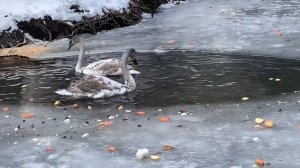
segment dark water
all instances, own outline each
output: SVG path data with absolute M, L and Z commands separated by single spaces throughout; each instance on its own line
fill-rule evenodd
M 139 65 L 135 68 L 143 73 L 135 77 L 137 84 L 137 90 L 124 95 L 103 99 L 90 100 L 76 100 L 80 103 L 91 103 L 95 105 L 115 105 L 119 104 L 145 106 L 161 106 L 181 104 L 187 104 L 240 101 L 242 97 L 246 96 L 252 99 L 263 99 L 280 94 L 300 90 L 300 61 L 259 56 L 202 54 L 198 52 L 181 52 L 173 51 L 161 54 L 149 53 L 138 53 L 138 57 Z M 2 102 L 9 103 L 21 103 L 25 101 L 30 101 L 42 103 L 52 103 L 56 100 L 71 102 L 75 101 L 71 98 L 58 95 L 54 93 L 57 89 L 66 88 L 70 83 L 78 79 L 75 73 L 74 68 L 76 63 L 77 57 L 43 60 L 39 61 L 16 57 L 4 57 L 0 59 L 0 98 Z M 111 53 L 104 56 L 95 55 L 87 56 L 87 62 L 92 62 L 102 58 L 119 57 L 121 53 Z M 270 81 L 270 77 L 283 79 L 280 82 Z M 123 77 L 114 77 L 113 79 L 123 82 Z

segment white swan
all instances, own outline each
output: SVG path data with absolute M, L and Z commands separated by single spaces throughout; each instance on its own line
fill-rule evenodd
M 69 46 L 68 51 L 73 45 L 78 43 L 80 48 L 80 51 L 77 63 L 75 69 L 76 72 L 81 73 L 88 75 L 98 75 L 102 76 L 113 75 L 121 75 L 122 73 L 121 67 L 121 63 L 119 59 L 112 58 L 110 59 L 101 60 L 87 65 L 88 66 L 83 65 L 85 64 L 84 58 L 85 54 L 85 46 L 82 37 L 77 36 L 73 36 L 70 40 L 69 42 Z M 137 71 L 132 69 L 132 67 L 128 65 L 129 72 L 132 74 L 139 74 L 141 73 Z
M 56 91 L 57 94 L 63 95 L 72 96 L 75 98 L 80 98 L 84 97 L 93 98 L 101 98 L 124 94 L 125 92 L 129 92 L 134 90 L 136 88 L 136 84 L 134 79 L 132 75 L 129 73 L 129 68 L 128 70 L 127 63 L 128 57 L 132 57 L 131 58 L 135 65 L 137 65 L 137 62 L 135 58 L 135 50 L 133 49 L 127 49 L 122 55 L 121 62 L 121 66 L 125 83 L 123 84 L 120 83 L 103 76 L 99 76 L 87 75 L 78 81 L 72 84 L 66 89 L 64 89 Z

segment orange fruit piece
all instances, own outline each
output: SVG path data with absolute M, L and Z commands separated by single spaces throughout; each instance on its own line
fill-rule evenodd
M 108 152 L 115 152 L 117 150 L 116 147 L 112 146 L 108 146 L 107 149 Z
M 165 145 L 161 148 L 165 151 L 169 151 L 175 149 L 173 146 L 169 145 Z
M 9 107 L 3 107 L 2 110 L 4 112 L 8 112 L 9 111 Z
M 264 125 L 264 126 L 268 128 L 272 128 L 274 125 L 273 126 L 273 121 L 271 120 L 265 120 Z
M 145 112 L 143 111 L 142 111 L 135 112 L 139 115 L 145 115 Z
M 160 121 L 163 122 L 169 122 L 170 120 L 170 118 L 168 117 L 164 117 L 160 118 Z
M 264 166 L 265 162 L 264 164 L 264 160 L 260 159 L 258 159 L 255 161 L 258 166 Z
M 28 118 L 28 119 L 33 117 L 35 115 L 32 113 L 22 113 L 21 116 L 23 118 Z
M 102 128 L 106 127 L 111 126 L 113 125 L 113 121 L 103 121 L 105 122 L 100 122 L 99 126 Z

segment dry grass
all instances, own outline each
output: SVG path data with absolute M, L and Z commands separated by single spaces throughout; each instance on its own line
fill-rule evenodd
M 33 44 L 29 44 L 31 45 L 25 45 L 21 47 L 12 48 L 8 48 L 0 49 L 0 56 L 7 56 L 14 55 L 23 56 L 31 58 L 35 58 L 37 57 L 48 50 L 48 48 L 44 46 Z

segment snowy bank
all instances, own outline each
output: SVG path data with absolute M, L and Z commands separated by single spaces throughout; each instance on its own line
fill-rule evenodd
M 1 31 L 9 29 L 13 30 L 18 29 L 17 22 L 26 21 L 30 21 L 30 19 L 37 19 L 46 16 L 50 16 L 53 20 L 76 21 L 82 21 L 84 17 L 101 16 L 105 15 L 104 14 L 101 9 L 109 9 L 118 11 L 122 12 L 121 11 L 128 8 L 130 0 L 107 0 L 103 1 L 93 0 L 42 0 L 44 1 L 36 0 L 21 0 L 17 1 L 0 1 L 0 20 L 1 18 L 0 29 Z M 79 6 L 79 10 L 78 8 L 76 12 L 75 6 Z
M 2 1 L 0 3 L 0 17 L 1 21 L 0 26 L 0 47 L 5 48 L 17 47 L 33 42 L 23 34 L 27 33 L 35 39 L 39 39 L 45 41 L 51 41 L 56 39 L 60 39 L 65 37 L 69 37 L 75 34 L 82 34 L 84 33 L 95 34 L 100 31 L 132 25 L 138 23 L 142 18 L 142 13 L 150 13 L 153 15 L 161 4 L 169 1 L 167 0 L 107 0 L 103 1 L 93 0 L 47 0 L 43 1 L 35 0 L 23 0 L 14 2 Z

